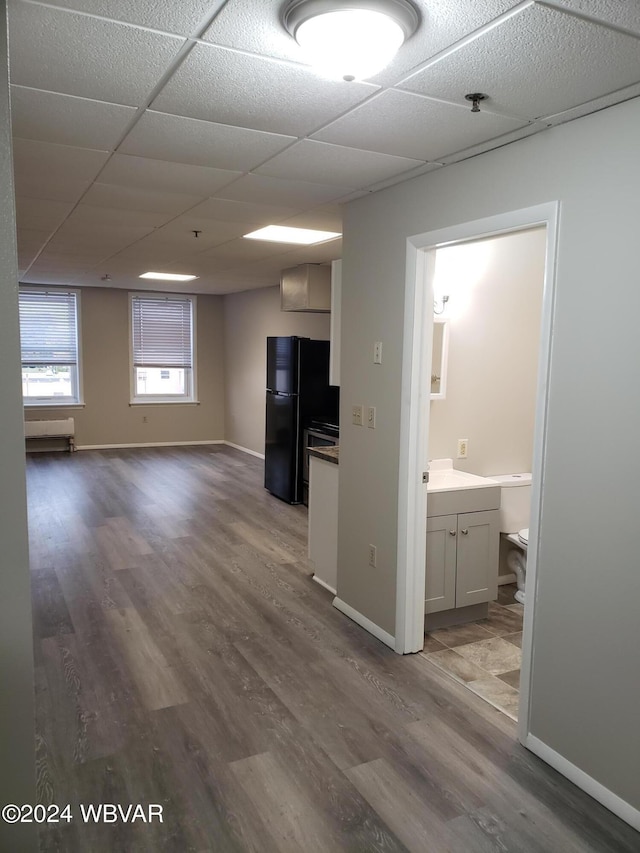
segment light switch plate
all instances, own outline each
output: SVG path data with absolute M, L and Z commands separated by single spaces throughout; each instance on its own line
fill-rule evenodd
M 371 429 L 375 429 L 376 425 L 376 408 L 371 406 L 367 408 L 367 426 Z
M 354 405 L 352 408 L 352 424 L 362 426 L 363 424 L 363 405 Z

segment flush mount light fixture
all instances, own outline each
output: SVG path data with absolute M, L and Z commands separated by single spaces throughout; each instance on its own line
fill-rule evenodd
M 416 31 L 419 21 L 417 10 L 408 0 L 294 0 L 284 10 L 282 20 L 285 27 L 303 49 L 310 62 L 320 73 L 331 78 L 350 81 L 372 77 L 389 63 L 405 40 Z
M 309 245 L 328 241 L 342 236 L 341 233 L 274 225 L 271 225 L 242 236 L 249 239 L 304 245 Z
M 198 276 L 192 275 L 155 272 L 150 271 L 140 275 L 139 278 L 166 281 L 175 281 L 182 282 L 191 281 L 198 278 Z

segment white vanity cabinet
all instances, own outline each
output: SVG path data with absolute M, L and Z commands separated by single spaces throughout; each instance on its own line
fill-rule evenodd
M 499 510 L 487 510 L 431 517 L 427 518 L 426 561 L 426 591 L 425 610 L 426 614 L 466 607 L 489 602 L 497 597 L 499 533 Z
M 501 494 L 500 484 L 492 479 L 453 469 L 451 459 L 431 460 L 427 496 L 427 514 L 425 603 L 426 627 L 431 629 L 487 617 L 488 603 L 497 597 L 500 530 L 499 513 Z

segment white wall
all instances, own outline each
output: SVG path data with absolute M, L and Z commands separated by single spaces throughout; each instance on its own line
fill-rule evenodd
M 0 521 L 1 562 L 0 568 L 0 682 L 2 693 L 0 705 L 0 803 L 35 803 L 34 700 L 32 625 L 27 539 L 24 463 L 24 440 L 18 330 L 16 241 L 8 78 L 6 8 L 5 0 L 0 0 L 0 365 L 0 397 L 2 401 L 0 420 L 0 466 L 2 487 Z M 34 826 L 8 824 L 0 820 L 0 850 L 38 850 Z
M 267 336 L 283 336 L 294 335 L 328 341 L 330 334 L 330 314 L 320 314 L 280 311 L 280 287 L 271 287 L 225 296 L 224 303 L 226 412 L 225 427 L 225 440 L 260 454 L 264 454 L 265 424 L 266 341 Z
M 343 260 L 340 500 L 338 596 L 391 635 L 395 629 L 398 474 L 406 241 L 409 236 L 555 200 L 561 201 L 554 314 L 534 630 L 530 731 L 543 742 L 634 808 L 640 809 L 638 715 L 640 688 L 638 673 L 638 608 L 640 585 L 637 534 L 637 484 L 640 479 L 640 456 L 620 451 L 634 446 L 640 427 L 637 387 L 640 356 L 637 238 L 638 231 L 640 100 L 636 99 L 347 204 Z M 350 426 L 347 414 L 354 403 L 377 406 L 377 430 Z M 384 341 L 384 364 L 375 366 L 370 355 L 374 340 Z M 368 542 L 378 545 L 378 569 L 368 567 Z
M 435 293 L 450 295 L 445 311 L 449 330 L 447 398 L 431 402 L 429 445 L 429 458 L 453 457 L 455 467 L 484 476 L 502 473 L 531 471 L 546 239 L 546 229 L 540 228 L 437 249 L 434 285 Z M 458 438 L 467 438 L 469 452 L 467 460 L 456 460 Z

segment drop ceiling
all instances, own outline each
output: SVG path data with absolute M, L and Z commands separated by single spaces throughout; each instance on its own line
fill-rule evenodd
M 640 94 L 640 3 L 615 0 L 473 0 L 413 0 L 421 19 L 420 27 L 385 70 L 366 82 L 323 81 L 306 65 L 297 45 L 279 23 L 283 0 L 85 0 L 9 0 L 9 34 L 20 279 L 26 283 L 159 289 L 162 285 L 137 279 L 148 268 L 196 274 L 188 291 L 221 294 L 277 284 L 280 270 L 301 263 L 324 263 L 341 256 L 340 239 L 307 248 L 243 240 L 242 234 L 271 223 L 340 231 L 342 203 L 467 158 Z M 476 90 L 489 94 L 479 114 L 473 114 L 463 95 Z

